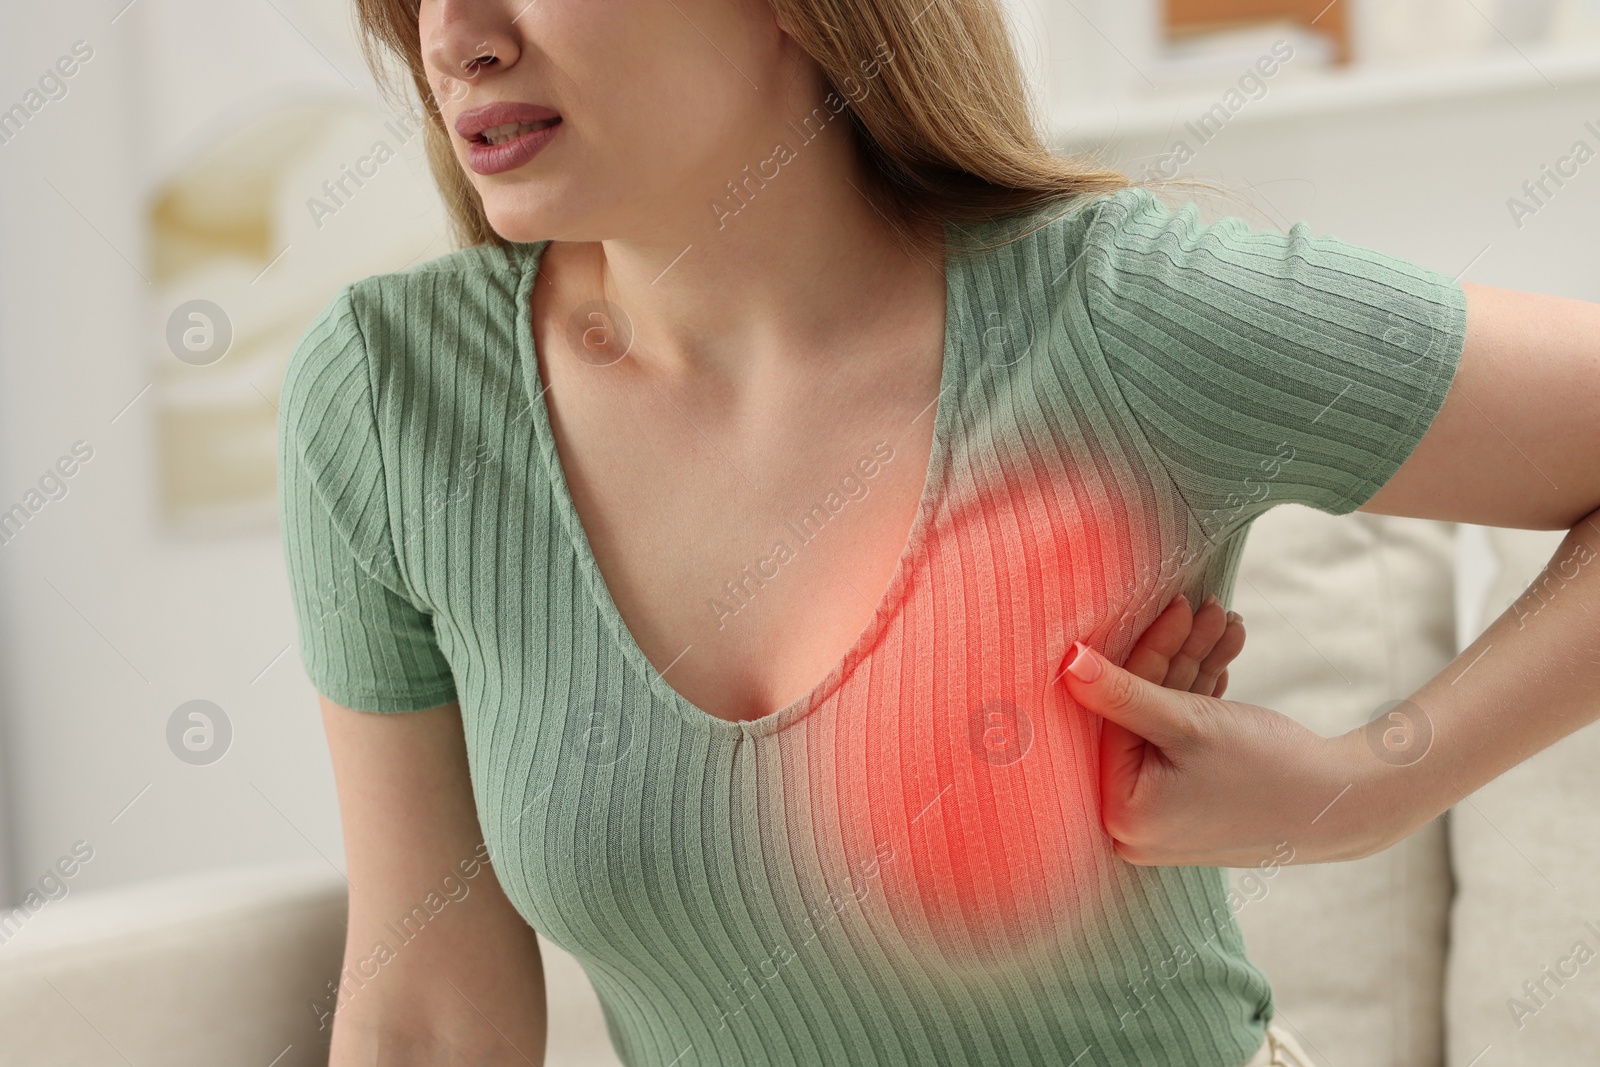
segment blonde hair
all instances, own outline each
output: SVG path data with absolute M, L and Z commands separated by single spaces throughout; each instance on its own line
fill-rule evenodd
M 907 249 L 948 222 L 963 234 L 975 225 L 1060 204 L 1072 211 L 1084 200 L 1133 186 L 1200 183 L 1161 178 L 1138 181 L 1087 159 L 1070 159 L 1054 153 L 1043 139 L 998 0 L 768 0 L 787 31 L 821 68 L 834 105 L 844 110 L 870 186 L 862 192 L 891 223 Z M 458 246 L 509 243 L 490 227 L 479 195 L 460 166 L 423 67 L 415 0 L 354 0 L 363 53 L 382 90 L 393 100 L 397 97 L 388 60 L 397 60 L 409 73 L 425 113 L 424 136 L 429 165 L 444 200 Z M 1002 237 L 1000 245 L 1026 235 L 1026 230 Z M 1037 228 L 1048 221 L 1031 214 Z

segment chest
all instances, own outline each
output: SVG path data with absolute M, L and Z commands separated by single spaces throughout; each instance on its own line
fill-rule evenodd
M 789 713 L 739 725 L 686 709 L 646 670 L 595 590 L 570 527 L 534 526 L 510 543 L 538 545 L 525 572 L 506 559 L 491 568 L 514 586 L 566 592 L 558 606 L 534 601 L 524 626 L 448 626 L 445 647 L 461 677 L 480 811 L 497 855 L 521 857 L 507 889 L 541 930 L 571 945 L 614 948 L 615 930 L 566 925 L 592 907 L 640 924 L 640 938 L 672 939 L 683 922 L 703 930 L 731 900 L 760 911 L 761 938 L 818 947 L 894 927 L 916 952 L 1006 960 L 1056 944 L 1056 934 L 1100 915 L 1087 873 L 1111 862 L 1098 833 L 1094 724 L 1053 680 L 1066 645 L 1083 638 L 1117 659 L 1172 591 L 1212 584 L 1209 559 L 1183 548 L 1175 510 L 1110 497 L 1091 460 L 977 416 L 966 434 L 954 408 L 940 424 L 949 452 L 933 450 L 934 495 L 918 529 L 899 535 L 908 551 L 885 593 L 888 602 L 829 687 L 798 679 L 815 697 Z M 760 568 L 750 604 L 779 588 L 787 562 Z M 668 659 L 663 678 L 687 698 Z M 543 489 L 527 490 L 534 523 Z M 996 436 L 1012 442 L 985 458 Z M 758 663 L 755 681 L 776 675 Z M 829 520 L 842 523 L 856 499 Z
M 554 357 L 543 361 L 549 425 L 574 520 L 571 531 L 589 553 L 630 637 L 671 686 L 699 709 L 724 720 L 753 720 L 790 704 L 817 684 L 867 626 L 899 566 L 928 486 L 943 357 L 941 320 L 930 314 L 919 327 L 891 336 L 863 337 L 859 351 L 771 361 L 735 387 L 688 376 L 676 378 L 624 363 L 596 370 Z

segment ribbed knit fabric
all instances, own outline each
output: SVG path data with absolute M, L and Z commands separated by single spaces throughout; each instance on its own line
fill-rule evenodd
M 1249 522 L 1278 502 L 1348 513 L 1374 494 L 1407 457 L 1440 406 L 1465 342 L 1464 291 L 1439 272 L 1307 231 L 1257 232 L 1235 217 L 1203 226 L 1192 204 L 1174 212 L 1143 189 L 1095 198 L 1002 249 L 949 259 L 946 356 L 923 498 L 897 569 L 869 625 L 827 677 L 795 703 L 752 723 L 717 720 L 678 696 L 636 646 L 605 587 L 568 493 L 549 423 L 531 331 L 530 289 L 545 244 L 471 249 L 345 287 L 301 338 L 282 386 L 280 469 L 283 530 L 305 671 L 333 702 L 376 712 L 416 711 L 460 699 L 477 808 L 499 880 L 523 917 L 587 968 L 621 1059 L 632 1066 L 1024 1064 L 1239 1066 L 1258 1049 L 1273 1009 L 1268 981 L 1246 958 L 1223 870 L 1133 867 L 1114 856 L 1099 820 L 1097 724 L 1056 682 L 1066 648 L 1080 638 L 1117 660 L 1174 594 L 1228 596 Z

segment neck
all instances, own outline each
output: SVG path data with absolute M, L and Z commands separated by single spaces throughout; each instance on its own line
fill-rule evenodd
M 602 297 L 626 310 L 635 338 L 630 356 L 653 370 L 674 375 L 704 371 L 735 374 L 769 360 L 843 350 L 865 323 L 879 323 L 893 314 L 895 299 L 927 274 L 942 275 L 942 241 L 928 234 L 912 235 L 928 252 L 908 253 L 896 239 L 899 222 L 887 219 L 862 193 L 866 186 L 845 129 L 838 127 L 777 157 L 752 164 L 734 187 L 743 197 L 691 204 L 676 213 L 664 212 L 631 235 L 585 244 L 574 284 L 585 300 Z

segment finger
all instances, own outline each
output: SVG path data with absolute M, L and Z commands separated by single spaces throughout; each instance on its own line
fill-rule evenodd
M 1246 636 L 1242 617 L 1235 612 L 1228 612 L 1226 619 L 1226 626 L 1221 636 L 1200 665 L 1191 691 L 1204 695 L 1218 696 L 1217 682 L 1228 666 L 1242 652 Z
M 1188 692 L 1194 685 L 1201 663 L 1224 634 L 1227 620 L 1219 601 L 1213 596 L 1208 596 L 1194 616 L 1190 633 L 1177 653 L 1172 657 L 1163 684 L 1168 688 Z
M 1193 728 L 1198 719 L 1194 694 L 1174 691 L 1134 675 L 1080 642 L 1074 642 L 1063 676 L 1071 696 L 1086 709 L 1150 742 L 1164 751 L 1181 748 L 1193 737 Z
M 1183 647 L 1190 634 L 1192 623 L 1192 613 L 1187 598 L 1180 593 L 1144 632 L 1123 664 L 1126 670 L 1150 682 L 1162 685 L 1168 673 L 1171 658 Z
M 1220 699 L 1226 690 L 1228 682 L 1228 671 L 1225 667 L 1219 675 L 1214 689 L 1211 695 L 1214 698 Z

